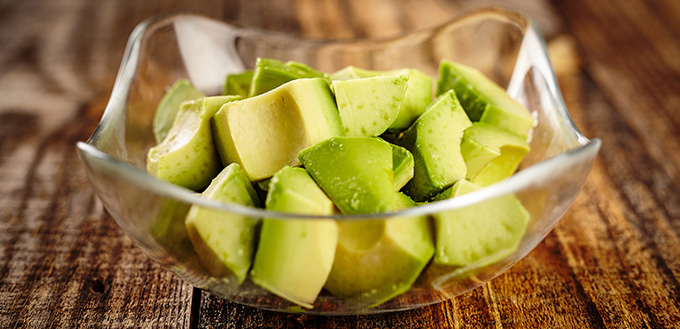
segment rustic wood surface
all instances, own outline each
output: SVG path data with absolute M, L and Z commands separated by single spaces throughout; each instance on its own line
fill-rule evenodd
M 236 305 L 195 289 L 153 263 L 120 230 L 93 193 L 75 153 L 74 142 L 86 139 L 98 123 L 111 89 L 127 37 L 137 23 L 154 14 L 180 8 L 247 25 L 319 38 L 342 38 L 395 35 L 405 31 L 439 24 L 479 3 L 472 1 L 290 1 L 163 1 L 12 0 L 0 2 L 0 328 L 81 327 L 171 327 L 188 328 L 315 327 L 336 328 L 467 327 L 680 328 L 680 52 L 680 3 L 676 0 L 587 1 L 486 1 L 526 11 L 536 18 L 547 40 L 568 108 L 585 136 L 602 138 L 603 146 L 585 187 L 557 227 L 526 259 L 492 282 L 453 300 L 411 311 L 356 317 L 327 317 L 281 314 Z

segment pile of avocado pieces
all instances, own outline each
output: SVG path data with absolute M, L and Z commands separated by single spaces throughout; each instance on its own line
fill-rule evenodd
M 424 203 L 456 197 L 479 189 L 512 175 L 529 149 L 527 138 L 534 121 L 528 111 L 479 71 L 443 59 L 436 85 L 436 99 L 432 100 L 433 79 L 418 70 L 370 71 L 350 66 L 329 75 L 295 62 L 258 59 L 254 69 L 227 77 L 224 96 L 205 97 L 186 80 L 177 81 L 163 97 L 154 119 L 153 129 L 158 145 L 148 150 L 147 171 L 164 180 L 201 193 L 205 198 L 282 212 L 311 215 L 387 213 Z M 337 297 L 376 306 L 408 290 L 431 259 L 443 266 L 486 265 L 514 252 L 525 230 L 530 216 L 513 194 L 462 208 L 429 216 L 368 220 L 259 219 L 193 205 L 184 222 L 199 259 L 213 276 L 227 279 L 233 275 L 240 285 L 248 276 L 256 284 L 294 303 L 310 309 L 323 287 Z

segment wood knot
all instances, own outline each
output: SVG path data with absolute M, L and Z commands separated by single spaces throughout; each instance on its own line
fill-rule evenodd
M 105 292 L 106 288 L 106 286 L 104 282 L 103 282 L 99 279 L 94 279 L 90 284 L 89 291 L 95 294 L 100 294 Z

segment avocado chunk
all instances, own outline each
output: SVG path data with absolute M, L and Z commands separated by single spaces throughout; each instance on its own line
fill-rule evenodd
M 529 222 L 530 215 L 515 195 L 510 194 L 487 200 L 462 208 L 441 212 L 434 215 L 436 236 L 436 250 L 434 259 L 435 263 L 448 265 L 463 266 L 476 262 L 476 266 L 484 266 L 498 261 L 516 250 Z M 437 199 L 443 199 L 460 196 L 480 189 L 480 187 L 462 178 L 451 188 L 442 193 Z
M 182 103 L 188 101 L 199 99 L 205 97 L 205 95 L 199 91 L 186 79 L 181 79 L 176 81 L 164 95 L 157 108 L 152 123 L 152 128 L 154 135 L 157 144 L 162 142 L 166 137 L 173 124 Z
M 533 125 L 534 121 L 530 113 L 519 103 L 508 95 L 506 91 L 477 70 L 458 63 L 442 60 L 439 67 L 440 78 L 437 83 L 437 95 L 450 90 L 454 90 L 461 104 L 472 121 L 478 121 L 499 127 L 526 138 Z
M 421 202 L 429 199 L 443 190 L 451 186 L 460 179 L 464 178 L 467 172 L 465 162 L 460 150 L 460 146 L 464 130 L 472 125 L 463 109 L 460 105 L 453 91 L 448 91 L 440 96 L 428 106 L 428 108 L 404 134 L 400 144 L 410 151 L 414 157 L 414 177 L 406 184 L 404 192 L 415 200 Z
M 418 216 L 414 217 L 398 217 L 386 219 L 351 221 L 340 221 L 338 243 L 332 268 L 325 286 L 334 296 L 358 301 L 376 306 L 407 291 L 427 264 L 434 254 L 434 244 L 427 216 Z M 397 192 L 395 199 L 395 208 L 400 209 L 416 206 L 408 196 Z
M 432 78 L 420 71 L 415 69 L 406 69 L 387 71 L 375 71 L 362 69 L 351 66 L 349 66 L 330 75 L 331 80 L 344 80 L 373 77 L 377 76 L 395 74 L 409 74 L 408 82 L 403 101 L 397 116 L 388 129 L 390 131 L 401 131 L 406 129 L 423 113 L 427 106 L 432 100 L 432 93 L 433 83 Z
M 297 79 L 306 78 L 321 78 L 328 79 L 327 75 L 322 72 L 314 70 L 303 64 L 291 61 L 285 63 L 274 59 L 257 58 L 250 87 L 249 94 L 250 97 L 260 95 L 276 88 L 287 82 Z
M 198 190 L 205 188 L 223 167 L 218 153 L 215 147 L 210 121 L 215 112 L 224 104 L 241 98 L 237 96 L 213 96 L 183 103 L 174 123 L 167 136 L 161 143 L 151 148 L 147 155 L 147 171 L 158 178 L 189 189 Z
M 159 205 L 158 212 L 151 225 L 151 234 L 157 242 L 172 254 L 181 259 L 185 259 L 189 257 L 195 257 L 196 255 L 184 223 L 187 214 L 190 209 L 189 204 L 170 199 L 165 199 Z
M 333 262 L 338 235 L 338 228 L 335 221 L 323 219 L 268 219 L 263 219 L 259 243 L 251 272 L 252 282 L 287 300 L 306 308 L 312 308 L 312 304 L 321 290 L 330 272 Z M 333 213 L 333 204 L 304 169 L 285 167 L 273 176 L 266 201 L 266 210 L 312 215 L 329 215 Z
M 225 83 L 224 90 L 224 95 L 238 95 L 244 98 L 249 97 L 250 86 L 253 78 L 253 70 L 248 70 L 238 74 L 232 74 L 228 75 Z
M 378 138 L 366 137 L 334 137 L 300 151 L 298 156 L 309 173 L 335 204 L 343 214 L 377 213 L 390 211 L 394 209 L 393 163 L 392 148 L 390 144 Z
M 231 212 L 223 211 L 197 205 L 193 205 L 185 220 L 186 229 L 202 263 L 214 277 L 228 278 L 229 273 L 234 274 L 239 284 L 245 280 L 252 261 L 255 236 L 255 229 L 258 219 Z M 202 194 L 202 197 L 221 202 L 255 207 L 259 206 L 259 200 L 250 182 L 238 165 L 234 163 L 227 166 L 220 173 L 211 183 Z
M 214 115 L 213 122 L 216 145 L 223 163 L 238 163 L 252 182 L 268 178 L 285 166 L 299 166 L 297 155 L 300 150 L 328 138 L 343 135 L 342 124 L 332 95 L 328 85 L 322 78 L 297 79 L 261 95 L 226 104 Z
M 394 190 L 398 191 L 413 177 L 414 173 L 414 158 L 412 154 L 406 149 L 400 146 L 393 144 L 389 144 L 392 148 L 393 164 L 393 182 Z
M 524 156 L 529 150 L 529 146 L 525 138 L 494 126 L 478 122 L 474 122 L 471 127 L 465 130 L 463 139 L 461 143 L 461 151 L 467 167 L 467 178 L 472 182 L 482 187 L 487 186 L 511 176 L 516 170 Z
M 395 74 L 393 75 L 379 76 L 375 77 L 333 81 L 331 86 L 333 90 L 342 122 L 347 136 L 364 136 L 373 137 L 382 134 L 396 119 L 403 102 L 408 81 L 408 74 Z

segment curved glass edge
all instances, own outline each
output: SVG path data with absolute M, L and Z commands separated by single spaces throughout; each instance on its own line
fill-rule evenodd
M 509 20 L 525 28 L 526 32 L 507 90 L 513 96 L 518 94 L 525 74 L 532 68 L 536 68 L 543 75 L 561 117 L 567 120 L 578 141 L 582 146 L 533 165 L 500 182 L 463 196 L 388 213 L 353 215 L 338 215 L 324 216 L 325 219 L 357 220 L 422 215 L 460 208 L 500 195 L 514 193 L 536 182 L 538 177 L 548 175 L 558 167 L 565 166 L 596 155 L 602 143 L 599 139 L 588 140 L 578 129 L 569 114 L 558 86 L 547 52 L 546 45 L 534 20 L 529 15 L 503 9 L 492 8 L 479 10 L 463 15 L 441 25 L 427 30 L 432 31 L 443 29 L 467 19 L 474 19 L 476 15 L 491 13 L 504 20 Z M 313 216 L 276 212 L 269 210 L 222 203 L 198 196 L 192 191 L 158 179 L 137 168 L 98 149 L 95 145 L 101 131 L 105 128 L 115 115 L 125 110 L 125 104 L 138 62 L 142 40 L 150 28 L 156 23 L 181 16 L 194 16 L 213 21 L 212 19 L 183 12 L 170 12 L 149 18 L 137 25 L 129 38 L 119 72 L 116 79 L 109 102 L 96 129 L 87 141 L 77 143 L 77 148 L 89 171 L 92 164 L 98 163 L 118 172 L 132 183 L 143 187 L 152 192 L 180 201 L 199 205 L 219 210 L 234 212 L 249 216 L 273 218 L 319 219 L 319 216 Z M 385 42 L 398 40 L 424 31 L 416 31 L 405 36 L 375 40 Z M 254 29 L 231 26 L 236 29 L 258 31 Z M 517 20 L 518 16 L 527 21 L 523 22 Z M 315 40 L 319 42 L 336 42 L 334 41 Z M 353 41 L 342 40 L 339 44 Z
M 132 184 L 145 187 L 149 191 L 184 202 L 220 210 L 239 213 L 247 216 L 285 219 L 286 218 L 317 220 L 322 219 L 349 220 L 382 219 L 389 217 L 406 217 L 431 214 L 443 211 L 461 208 L 489 199 L 506 194 L 514 193 L 539 181 L 536 177 L 545 177 L 551 175 L 560 168 L 564 168 L 581 161 L 592 161 L 601 146 L 601 140 L 596 138 L 581 147 L 554 157 L 525 169 L 502 181 L 477 191 L 454 198 L 417 206 L 398 211 L 373 214 L 351 215 L 339 215 L 323 216 L 285 213 L 233 204 L 222 203 L 198 196 L 194 192 L 167 182 L 156 179 L 145 172 L 120 160 L 112 157 L 88 143 L 78 142 L 77 147 L 82 160 L 86 163 L 86 170 L 91 171 L 91 167 L 99 165 L 108 170 L 117 172 Z

